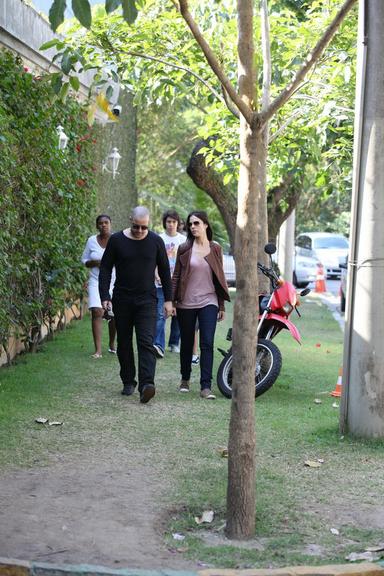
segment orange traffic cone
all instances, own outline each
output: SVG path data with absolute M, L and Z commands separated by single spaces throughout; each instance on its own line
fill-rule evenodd
M 326 292 L 326 287 L 324 269 L 322 264 L 318 263 L 317 267 L 317 271 L 315 285 L 315 292 L 318 293 L 322 293 Z
M 335 397 L 339 397 L 341 396 L 342 388 L 342 367 L 340 367 L 339 370 L 338 377 L 336 385 L 335 390 L 330 393 L 330 395 Z

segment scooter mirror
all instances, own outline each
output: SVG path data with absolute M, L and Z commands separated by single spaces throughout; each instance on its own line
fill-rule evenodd
M 303 297 L 307 295 L 311 292 L 311 289 L 309 288 L 307 288 L 305 289 L 300 292 L 300 296 Z
M 273 244 L 273 243 L 269 243 L 265 245 L 264 249 L 265 253 L 266 253 L 270 255 L 274 254 L 276 251 L 276 245 Z

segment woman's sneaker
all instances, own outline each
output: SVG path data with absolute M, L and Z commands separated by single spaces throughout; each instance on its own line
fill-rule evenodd
M 216 399 L 216 397 L 209 388 L 205 388 L 200 391 L 200 397 L 206 399 L 212 399 L 210 400 Z
M 189 385 L 189 381 L 181 380 L 179 387 L 179 392 L 184 393 L 186 393 L 190 391 Z
M 193 355 L 192 358 L 192 362 L 191 360 L 192 365 L 198 365 L 200 361 L 200 359 L 198 355 Z

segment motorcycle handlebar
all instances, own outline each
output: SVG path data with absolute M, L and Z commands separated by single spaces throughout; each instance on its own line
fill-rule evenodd
M 265 266 L 258 262 L 257 265 L 258 269 L 265 275 L 273 281 L 276 282 L 278 281 L 278 277 L 275 271 L 271 268 L 269 268 Z

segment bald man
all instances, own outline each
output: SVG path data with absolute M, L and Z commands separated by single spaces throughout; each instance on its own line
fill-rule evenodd
M 155 274 L 156 266 L 162 284 L 164 295 L 164 317 L 172 316 L 172 294 L 169 262 L 163 240 L 156 234 L 149 230 L 150 213 L 146 207 L 140 206 L 133 209 L 130 219 L 130 227 L 114 234 L 110 237 L 100 264 L 99 288 L 102 307 L 106 310 L 113 308 L 117 333 L 117 353 L 120 365 L 120 376 L 123 383 L 122 394 L 129 396 L 133 394 L 137 385 L 132 338 L 135 329 L 138 357 L 138 387 L 141 403 L 147 403 L 155 394 L 155 382 L 156 354 L 153 344 L 156 326 L 157 310 L 157 301 L 155 283 Z M 109 292 L 110 280 L 113 267 L 117 270 L 112 300 Z

